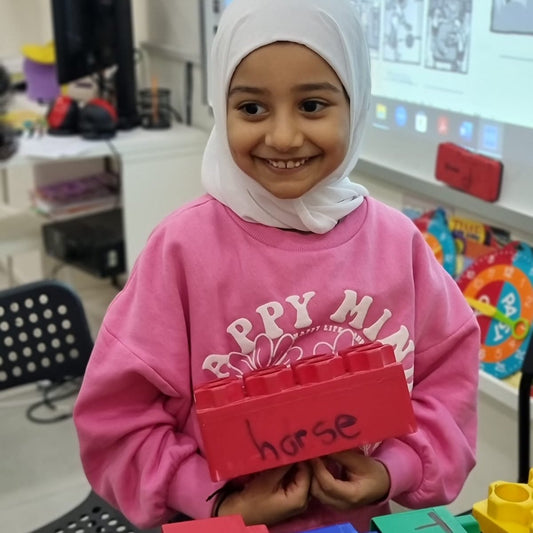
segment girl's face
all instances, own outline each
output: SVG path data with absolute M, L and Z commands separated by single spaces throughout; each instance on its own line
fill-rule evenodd
M 227 105 L 227 132 L 230 149 L 234 160 L 239 168 L 275 196 L 282 199 L 298 198 L 334 171 L 343 161 L 349 145 L 350 125 L 349 102 L 341 82 L 329 64 L 309 48 L 295 43 L 282 42 L 268 45 L 256 50 L 244 58 L 235 71 L 229 87 Z

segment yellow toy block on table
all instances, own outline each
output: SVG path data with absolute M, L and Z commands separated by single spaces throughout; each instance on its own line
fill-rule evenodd
M 528 484 L 502 481 L 495 481 L 489 485 L 489 493 L 487 499 L 474 504 L 472 513 L 479 523 L 482 533 L 533 533 L 533 468 L 529 474 Z

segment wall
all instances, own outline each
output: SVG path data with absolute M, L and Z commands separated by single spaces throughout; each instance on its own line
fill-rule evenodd
M 145 84 L 156 78 L 160 86 L 172 88 L 172 102 L 185 119 L 190 116 L 192 125 L 208 131 L 212 124 L 212 117 L 205 101 L 205 88 L 202 76 L 202 58 L 200 24 L 200 5 L 198 0 L 150 0 L 150 8 L 146 13 L 146 42 L 140 42 L 147 58 L 147 68 Z
M 198 0 L 150 0 L 150 8 L 146 14 L 146 28 L 147 36 L 151 42 L 156 42 L 170 46 L 186 54 L 195 55 L 199 58 L 200 52 L 200 37 L 199 30 L 200 24 Z
M 47 0 L 0 0 L 0 58 L 5 57 L 12 57 L 20 54 L 21 48 L 24 44 L 31 43 L 43 44 L 51 40 L 51 20 L 49 4 Z

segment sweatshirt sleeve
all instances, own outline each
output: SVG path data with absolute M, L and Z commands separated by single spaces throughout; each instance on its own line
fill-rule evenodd
M 167 245 L 162 241 L 156 246 L 154 241 L 166 240 L 164 232 L 154 237 L 135 267 L 124 289 L 110 305 L 98 335 L 74 410 L 74 421 L 78 434 L 82 464 L 89 481 L 95 491 L 123 512 L 130 521 L 142 528 L 157 526 L 172 518 L 178 511 L 195 518 L 210 517 L 213 502 L 206 502 L 206 497 L 219 488 L 220 484 L 211 481 L 206 460 L 200 453 L 192 407 L 189 346 L 185 299 L 180 281 L 179 267 L 169 266 L 178 263 L 176 250 L 163 254 L 159 250 Z
M 454 500 L 462 488 L 468 474 L 475 465 L 477 422 L 476 406 L 477 402 L 478 353 L 479 349 L 477 322 L 472 318 L 454 336 L 438 347 L 434 347 L 427 352 L 418 354 L 412 398 L 412 404 L 419 429 L 413 434 L 383 442 L 373 456 L 385 464 L 389 471 L 391 479 L 390 497 L 405 507 L 420 508 L 447 504 Z M 476 366 L 472 365 L 473 358 L 465 357 L 465 364 L 461 365 L 460 354 L 476 353 Z M 458 357 L 447 357 L 447 355 L 456 352 Z
M 373 455 L 389 469 L 391 481 L 389 497 L 405 507 L 420 508 L 448 504 L 458 496 L 469 473 L 475 465 L 477 430 L 477 400 L 478 392 L 480 336 L 477 320 L 459 290 L 454 280 L 437 265 L 433 265 L 433 257 L 425 257 L 429 247 L 425 246 L 418 249 L 422 256 L 415 271 L 415 282 L 418 286 L 416 310 L 418 331 L 414 362 L 414 372 L 412 394 L 412 404 L 418 427 L 417 432 L 403 437 L 384 441 Z

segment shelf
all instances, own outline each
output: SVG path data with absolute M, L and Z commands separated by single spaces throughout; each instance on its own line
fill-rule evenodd
M 514 411 L 518 411 L 518 389 L 491 375 L 481 370 L 480 372 L 479 389 L 481 392 L 489 396 L 501 404 Z
M 532 236 L 533 218 L 530 214 L 518 211 L 497 202 L 493 203 L 486 202 L 466 193 L 453 189 L 439 182 L 426 180 L 394 170 L 390 168 L 362 158 L 358 161 L 355 171 L 371 179 L 416 195 L 434 199 L 442 204 L 446 204 L 467 211 L 488 221 L 493 225 L 497 225 L 509 230 L 516 230 L 528 236 Z M 533 240 L 533 237 L 525 240 Z

